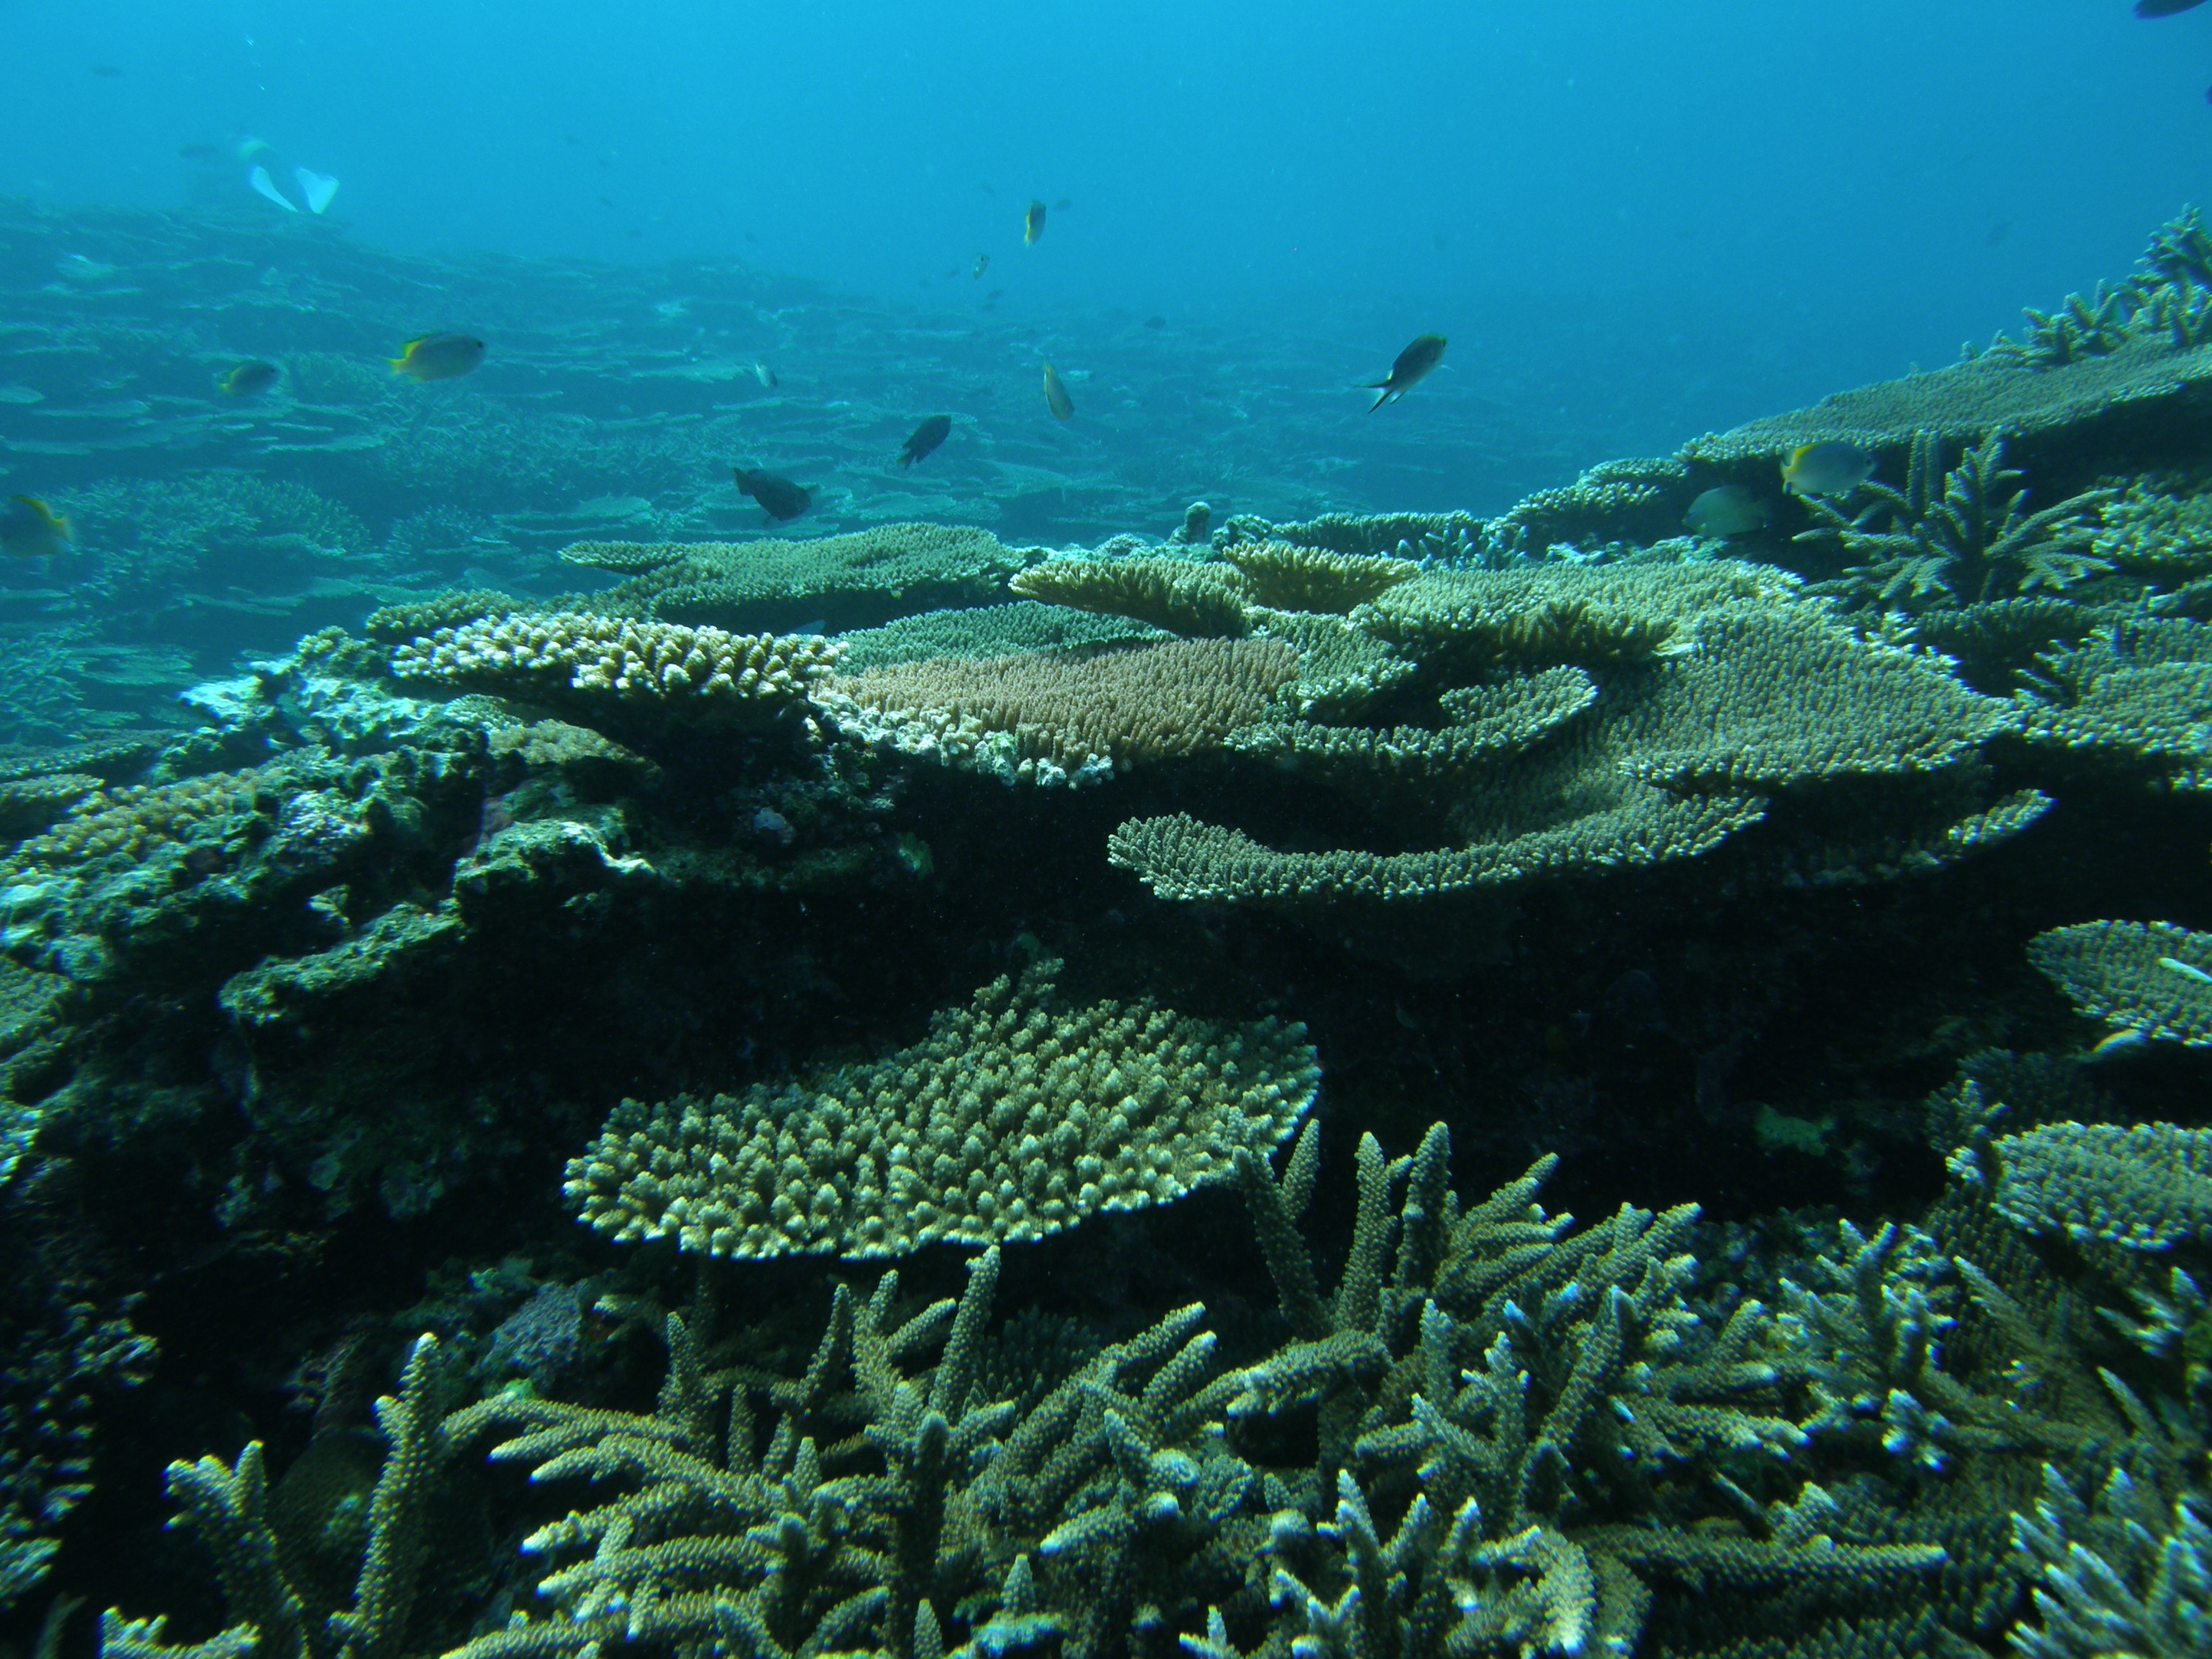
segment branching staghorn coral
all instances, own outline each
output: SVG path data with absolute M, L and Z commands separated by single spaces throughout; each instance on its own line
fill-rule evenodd
M 2069 295 L 2055 313 L 2028 308 L 2020 339 L 1999 334 L 1986 352 L 1989 357 L 2045 370 L 2113 353 L 2141 342 L 2185 351 L 2212 339 L 2206 320 L 2206 302 L 2212 298 L 2212 245 L 2197 210 L 2190 206 L 2156 232 L 2136 272 L 2115 286 L 2100 283 L 2092 295 Z
M 1464 1210 L 1448 1185 L 1449 1137 L 1438 1124 L 1411 1158 L 1386 1159 L 1370 1136 L 1361 1141 L 1353 1239 L 1336 1292 L 1324 1298 L 1294 1224 L 1311 1188 L 1311 1129 L 1279 1178 L 1253 1157 L 1239 1160 L 1242 1182 L 1295 1342 L 1242 1373 L 1231 1418 L 1278 1412 L 1295 1401 L 1318 1401 L 1323 1468 L 1341 1458 L 1334 1527 L 1278 1526 L 1271 1540 L 1276 1603 L 1322 1651 L 1357 1656 L 1632 1650 L 1662 1579 L 1747 1584 L 1805 1577 L 1869 1587 L 1941 1564 L 1940 1549 L 1837 1541 L 1838 1508 L 1815 1484 L 1761 1509 L 1730 1479 L 1719 1485 L 1741 1500 L 1727 1529 L 1685 1530 L 1689 1513 L 1713 1499 L 1698 1469 L 1789 1460 L 1806 1435 L 1784 1412 L 1787 1380 L 1757 1352 L 1771 1318 L 1754 1301 L 1740 1305 L 1720 1330 L 1707 1328 L 1680 1296 L 1695 1263 L 1680 1249 L 1695 1207 L 1655 1215 L 1626 1206 L 1607 1224 L 1577 1234 L 1532 1201 L 1553 1160 Z M 1404 1517 L 1388 1544 L 1371 1519 L 1386 1499 Z
M 2165 922 L 2106 921 L 2075 924 L 2047 931 L 2030 941 L 2028 957 L 2085 1015 L 2114 1027 L 2113 1039 L 2129 1036 L 2176 1041 L 2191 1047 L 2212 1047 L 2212 938 Z
M 2057 1469 L 2046 1467 L 2045 1492 L 2033 1512 L 2014 1516 L 2016 1551 L 2036 1579 L 2033 1623 L 2024 1619 L 2011 1634 L 2011 1648 L 2022 1659 L 2103 1659 L 2119 1654 L 2132 1659 L 2193 1659 L 2212 1647 L 2212 1523 L 2204 1498 L 2183 1497 L 2168 1504 L 2118 1468 L 2087 1504 Z
M 300 1589 L 287 1579 L 270 1510 L 261 1442 L 249 1442 L 229 1465 L 213 1456 L 170 1465 L 167 1490 L 181 1508 L 178 1519 L 200 1538 L 212 1556 L 233 1623 L 209 1648 L 220 1656 L 252 1650 L 258 1659 L 404 1659 L 434 1480 L 453 1443 L 439 1425 L 437 1340 L 426 1334 L 411 1346 L 397 1395 L 378 1398 L 374 1407 L 386 1449 L 371 1501 L 367 1538 L 351 1606 L 319 1624 L 308 1615 Z M 103 1659 L 179 1659 L 202 1649 L 169 1645 L 162 1638 L 163 1618 L 133 1622 L 111 1609 L 102 1620 Z
M 623 1241 L 673 1236 L 685 1249 L 728 1257 L 830 1252 L 860 1257 L 904 1254 L 933 1242 L 976 1243 L 1044 1237 L 1095 1212 L 1168 1202 L 1227 1174 L 1238 1147 L 1270 1147 L 1290 1132 L 1313 1099 L 1319 1069 L 1300 1028 L 1271 1021 L 1218 1028 L 1145 1003 L 1055 1012 L 1049 999 L 1060 963 L 1048 958 L 979 990 L 968 1008 L 940 1012 L 926 1042 L 882 1061 L 703 1102 L 684 1097 L 651 1110 L 627 1103 L 592 1149 L 569 1163 L 565 1190 L 592 1227 Z
M 834 643 L 820 637 L 730 635 L 717 628 L 630 621 L 581 612 L 504 617 L 439 630 L 394 650 L 393 674 L 521 698 L 571 700 L 579 707 L 626 704 L 741 721 L 766 722 L 805 706 L 811 692 L 832 672 L 840 653 Z
M 2212 625 L 2181 619 L 2130 619 L 2101 627 L 2080 645 L 2047 653 L 2021 699 L 2023 731 L 2034 743 L 2147 763 L 2174 789 L 2200 789 L 2212 773 Z
M 1823 495 L 1804 498 L 1815 526 L 1795 538 L 1801 544 L 1836 546 L 1855 563 L 1845 577 L 1875 603 L 1900 602 L 1909 608 L 1926 600 L 1981 603 L 2044 589 L 2060 591 L 2110 566 L 2089 549 L 2096 535 L 2087 518 L 2118 495 L 2112 489 L 2092 489 L 2030 514 L 2020 471 L 2003 466 L 2004 435 L 1996 430 L 1966 450 L 1956 467 L 1942 471 L 1940 435 L 1924 430 L 1915 435 L 1903 489 L 1869 479 L 1838 505 Z
M 909 752 L 923 752 L 1013 781 L 1060 782 L 1220 747 L 1234 732 L 1261 719 L 1276 691 L 1298 674 L 1297 654 L 1289 645 L 1272 641 L 1170 641 L 1080 656 L 1030 654 L 988 660 L 945 659 L 890 665 L 836 679 L 830 690 L 854 707 L 839 723 L 849 732 Z

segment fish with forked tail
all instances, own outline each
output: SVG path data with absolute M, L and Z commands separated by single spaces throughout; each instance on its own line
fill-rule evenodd
M 1376 389 L 1380 392 L 1370 412 L 1378 410 L 1386 403 L 1395 401 L 1434 370 L 1442 359 L 1448 341 L 1437 334 L 1424 334 L 1417 337 L 1400 353 L 1384 380 L 1364 384 L 1364 389 Z
M 905 441 L 895 463 L 903 469 L 934 452 L 945 440 L 951 429 L 951 418 L 948 416 L 940 415 L 929 417 L 920 423 Z

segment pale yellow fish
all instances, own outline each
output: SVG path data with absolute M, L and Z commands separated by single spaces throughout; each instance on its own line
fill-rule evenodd
M 1073 412 L 1073 401 L 1051 362 L 1044 363 L 1042 380 L 1044 394 L 1048 405 L 1054 417 L 1063 422 L 1071 418 Z
M 1835 439 L 1802 446 L 1792 451 L 1782 465 L 1781 474 L 1785 491 L 1800 495 L 1844 495 L 1868 480 L 1875 470 L 1876 456 L 1857 447 Z
M 483 362 L 487 348 L 483 340 L 456 333 L 436 333 L 406 341 L 400 357 L 388 360 L 393 374 L 405 375 L 422 382 L 458 378 L 471 372 Z
M 53 510 L 45 501 L 28 495 L 12 495 L 4 509 L 0 509 L 0 550 L 16 557 L 36 557 L 68 552 L 74 544 L 74 533 L 67 518 Z

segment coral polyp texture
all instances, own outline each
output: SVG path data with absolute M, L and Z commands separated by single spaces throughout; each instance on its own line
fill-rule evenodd
M 2162 922 L 2094 921 L 2056 928 L 2038 936 L 2028 945 L 2029 957 L 2084 1014 L 2105 1022 L 2119 1031 L 2198 1047 L 2212 1047 L 2212 936 Z
M 1247 631 L 1246 583 L 1234 566 L 1177 558 L 1126 556 L 1093 559 L 1057 558 L 1024 571 L 1010 583 L 1011 592 L 1023 598 L 1087 611 L 1123 616 L 1182 636 L 1237 637 Z
M 2185 1240 L 2212 1238 L 2212 1130 L 2160 1122 L 2130 1126 L 2059 1122 L 1997 1139 L 1990 1154 L 1998 1171 L 1991 1202 L 2016 1224 L 2033 1231 L 2056 1231 L 2133 1251 L 2160 1251 Z
M 1312 1102 L 1320 1073 L 1301 1028 L 1272 1021 L 1223 1028 L 1147 1004 L 1100 1003 L 1064 1012 L 1051 1005 L 1059 963 L 1047 959 L 979 990 L 969 1007 L 939 1013 L 925 1042 L 872 1066 L 842 1068 L 706 1101 L 684 1097 L 650 1109 L 627 1103 L 592 1147 L 568 1164 L 564 1190 L 592 1227 L 623 1242 L 673 1236 L 685 1249 L 737 1258 L 825 1253 L 865 1257 L 903 1254 L 935 1242 L 976 1243 L 1043 1237 L 1095 1212 L 1164 1203 L 1230 1174 L 1238 1148 L 1269 1149 L 1288 1133 Z
M 938 659 L 880 667 L 836 679 L 831 689 L 860 711 L 840 720 L 848 731 L 880 738 L 907 752 L 928 752 L 968 768 L 1030 781 L 1066 781 L 1218 748 L 1233 733 L 1261 718 L 1275 692 L 1298 675 L 1297 653 L 1280 641 L 1206 640 L 1140 645 L 1088 655 L 1032 653 L 994 659 Z
M 588 597 L 592 609 L 611 615 L 727 627 L 786 625 L 802 616 L 836 611 L 842 626 L 860 626 L 947 605 L 974 605 L 1004 597 L 1006 580 L 1036 556 L 1003 545 L 988 531 L 965 526 L 897 523 L 816 539 L 656 544 L 594 541 L 573 544 L 560 554 L 569 563 L 623 573 L 629 580 Z
M 647 705 L 741 720 L 769 720 L 802 703 L 836 666 L 840 647 L 821 636 L 783 638 L 571 612 L 486 618 L 412 641 L 392 652 L 393 674 L 505 696 Z

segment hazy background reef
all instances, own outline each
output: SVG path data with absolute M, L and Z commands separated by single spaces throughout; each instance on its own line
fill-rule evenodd
M 1418 408 L 1365 418 L 1356 382 L 1374 377 L 1419 322 L 1382 313 L 1322 337 L 1216 313 L 1158 319 L 1115 309 L 1020 314 L 992 307 L 996 274 L 952 273 L 939 301 L 901 307 L 724 261 L 635 269 L 485 255 L 432 260 L 364 249 L 330 226 L 243 211 L 47 210 L 0 201 L 0 482 L 70 513 L 80 547 L 49 571 L 0 571 L 11 655 L 3 696 L 16 740 L 52 741 L 162 717 L 168 695 L 249 651 L 279 651 L 304 632 L 452 584 L 550 594 L 578 585 L 550 554 L 577 538 L 692 539 L 758 534 L 763 515 L 732 487 L 732 462 L 769 467 L 817 489 L 815 508 L 781 533 L 809 537 L 903 519 L 981 525 L 1010 544 L 1093 542 L 1121 531 L 1165 535 L 1191 499 L 1283 520 L 1331 510 L 1496 510 L 1607 455 L 1663 452 L 1712 419 L 1711 392 L 1663 368 L 1664 342 L 1607 339 L 1604 320 L 1565 309 L 1516 343 L 1468 343 L 1463 368 L 1431 380 Z M 464 382 L 425 386 L 391 376 L 383 362 L 409 337 L 438 328 L 466 328 L 491 342 L 486 367 Z M 889 464 L 916 420 L 941 411 L 956 422 L 946 446 L 909 472 Z M 218 377 L 249 357 L 282 366 L 278 389 L 254 401 L 225 398 Z M 1047 358 L 1066 376 L 1079 414 L 1065 427 L 1049 419 L 1037 383 Z

